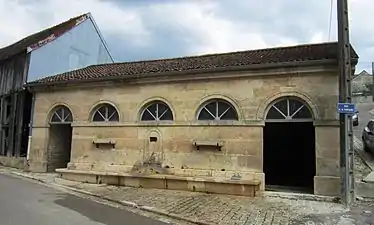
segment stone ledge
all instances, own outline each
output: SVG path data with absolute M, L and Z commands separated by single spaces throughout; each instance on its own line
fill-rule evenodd
M 263 127 L 266 123 L 262 120 L 241 120 L 237 121 L 223 121 L 217 122 L 213 121 L 182 121 L 162 122 L 164 121 L 158 122 L 140 122 L 136 121 L 132 122 L 107 123 L 80 122 L 73 122 L 71 127 L 155 127 L 153 126 L 167 127 L 218 127 L 232 126 L 237 127 Z
M 223 178 L 209 177 L 187 177 L 171 175 L 150 175 L 134 174 L 110 172 L 90 171 L 73 170 L 63 169 L 57 169 L 56 172 L 60 174 L 60 177 L 67 180 L 98 184 L 103 184 L 134 187 L 141 188 L 149 188 L 164 189 L 179 190 L 203 192 L 210 193 L 249 196 L 254 197 L 262 194 L 260 190 L 261 181 L 257 180 L 228 180 Z
M 336 203 L 340 201 L 340 197 L 329 196 L 310 194 L 297 193 L 279 192 L 269 191 L 265 191 L 263 195 L 265 197 L 271 197 L 287 199 L 294 200 L 298 200 L 315 201 L 328 202 L 332 202 Z
M 317 120 L 313 122 L 314 124 L 314 126 L 319 127 L 338 127 L 340 126 L 339 121 L 340 120 Z

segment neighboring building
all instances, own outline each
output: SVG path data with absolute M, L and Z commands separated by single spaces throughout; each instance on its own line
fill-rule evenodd
M 36 97 L 30 157 L 30 170 L 40 172 L 57 170 L 66 179 L 95 183 L 103 183 L 145 187 L 177 189 L 218 193 L 227 193 L 253 196 L 266 187 L 271 188 L 284 187 L 288 189 L 295 187 L 301 190 L 322 195 L 339 195 L 340 186 L 339 153 L 339 122 L 336 107 L 338 100 L 338 43 L 316 44 L 159 60 L 96 65 L 46 78 L 30 83 L 29 87 Z M 354 69 L 359 57 L 352 49 L 352 61 Z
M 355 94 L 362 94 L 360 95 L 367 94 L 371 94 L 370 91 L 371 91 L 370 88 L 372 87 L 373 83 L 373 79 L 372 75 L 367 72 L 368 71 L 363 70 L 363 71 L 356 75 L 354 77 L 352 80 L 352 93 Z
M 29 126 L 33 99 L 32 94 L 25 90 L 24 85 L 28 82 L 36 80 L 49 75 L 56 74 L 85 67 L 93 64 L 104 63 L 111 63 L 113 60 L 103 39 L 90 13 L 73 18 L 55 26 L 29 36 L 9 46 L 0 49 L 0 163 L 5 165 L 18 167 L 23 166 L 23 160 L 26 155 L 28 146 Z

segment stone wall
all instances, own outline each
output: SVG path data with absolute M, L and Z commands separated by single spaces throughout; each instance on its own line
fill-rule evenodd
M 44 171 L 47 159 L 48 121 L 50 113 L 55 105 L 64 104 L 70 108 L 74 117 L 73 128 L 72 155 L 69 167 L 82 170 L 117 171 L 127 172 L 151 158 L 167 168 L 167 172 L 183 175 L 233 176 L 239 175 L 247 179 L 264 179 L 262 171 L 262 129 L 266 109 L 273 100 L 283 96 L 296 96 L 308 103 L 315 117 L 316 133 L 317 168 L 315 182 L 319 184 L 315 189 L 319 193 L 325 193 L 325 185 L 331 188 L 330 182 L 334 184 L 338 175 L 335 171 L 338 161 L 338 134 L 336 106 L 338 98 L 338 78 L 336 74 L 320 73 L 298 75 L 280 75 L 261 77 L 253 77 L 157 84 L 128 85 L 120 84 L 109 87 L 99 86 L 40 93 L 36 93 L 36 98 L 30 166 L 37 171 Z M 213 98 L 220 98 L 228 101 L 235 107 L 239 115 L 239 120 L 224 124 L 196 120 L 196 113 L 202 103 Z M 173 111 L 174 121 L 167 123 L 147 123 L 139 122 L 139 113 L 143 106 L 153 100 L 161 100 L 167 103 Z M 89 123 L 92 109 L 101 102 L 109 102 L 116 106 L 120 114 L 120 123 Z M 193 140 L 217 140 L 223 142 L 222 151 L 204 150 L 197 151 L 192 144 Z M 99 149 L 91 142 L 96 138 L 112 140 L 116 142 L 114 149 Z M 159 138 L 157 143 L 150 143 L 149 138 L 155 135 Z
M 14 157 L 0 156 L 0 166 L 10 167 L 20 169 L 24 169 L 25 165 L 25 157 Z

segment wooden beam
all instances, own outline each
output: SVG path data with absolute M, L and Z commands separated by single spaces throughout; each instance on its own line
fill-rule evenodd
M 15 131 L 15 155 L 16 157 L 20 157 L 21 152 L 21 148 L 23 129 L 23 120 L 24 104 L 26 96 L 26 91 L 23 91 L 18 94 L 17 105 L 16 104 L 17 110 L 16 108 L 17 114 L 17 121 Z
M 9 125 L 9 132 L 8 141 L 9 145 L 8 152 L 7 156 L 14 156 L 15 150 L 15 138 L 14 140 L 15 134 L 15 129 L 17 122 L 16 110 L 17 100 L 19 94 L 17 92 L 12 94 L 10 99 L 11 109 Z
M 5 147 L 5 141 L 3 132 L 4 116 L 5 109 L 4 100 L 4 96 L 0 97 L 0 155 L 4 155 L 5 154 L 5 150 L 4 145 Z

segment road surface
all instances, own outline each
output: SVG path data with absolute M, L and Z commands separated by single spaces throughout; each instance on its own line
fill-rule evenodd
M 374 109 L 374 104 L 370 95 L 366 99 L 362 98 L 360 102 L 356 102 L 356 106 L 359 111 L 359 126 L 357 126 L 353 128 L 354 134 L 360 141 L 362 140 L 361 135 L 362 137 L 362 132 L 367 124 L 371 119 L 374 119 L 374 114 L 369 113 Z M 363 160 L 364 160 L 370 165 L 374 165 L 374 156 L 371 154 L 364 152 L 363 149 L 360 149 L 361 155 Z
M 33 225 L 100 225 L 104 224 L 111 225 L 165 225 L 166 223 L 159 222 L 146 217 L 141 216 L 128 211 L 102 204 L 86 199 L 81 198 L 59 191 L 53 188 L 49 187 L 25 180 L 8 176 L 0 173 L 0 225 L 20 225 L 22 224 Z
M 374 115 L 369 112 L 374 108 L 374 104 L 372 101 L 372 100 L 371 96 L 368 97 L 362 102 L 360 102 L 356 103 L 356 106 L 359 111 L 359 126 L 354 127 L 354 135 L 361 140 L 361 134 L 364 128 L 367 124 L 370 119 L 374 119 Z

